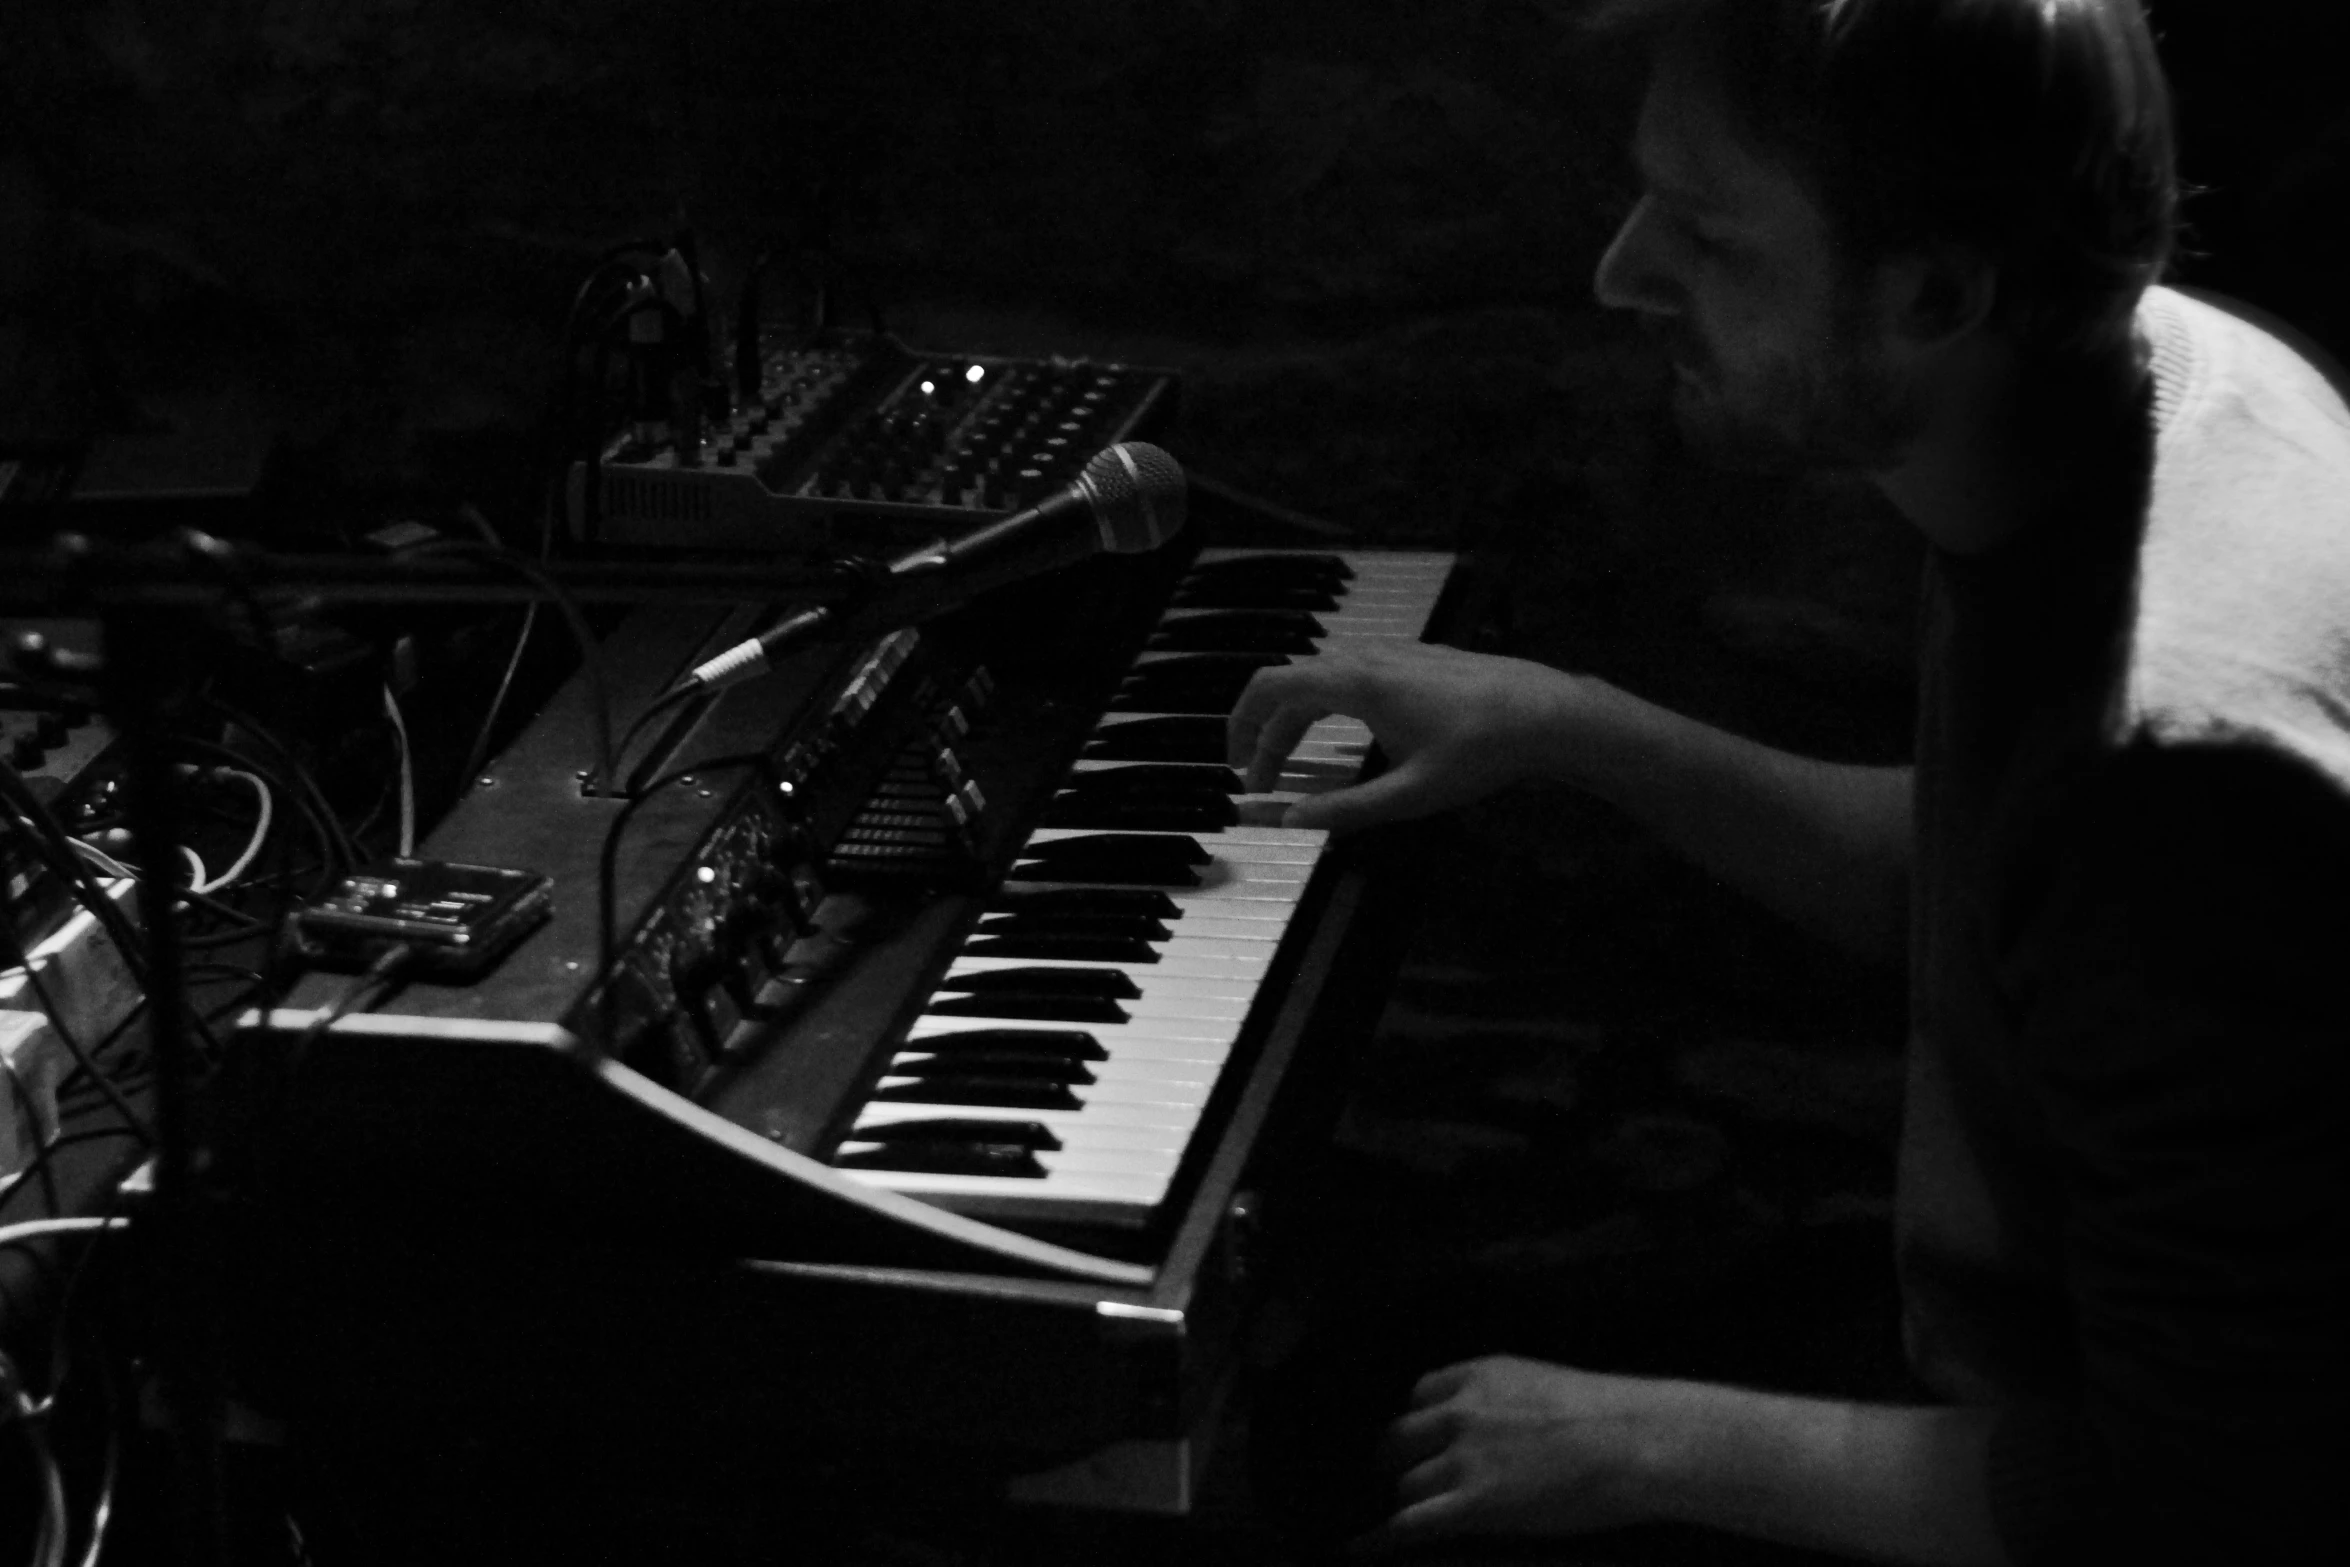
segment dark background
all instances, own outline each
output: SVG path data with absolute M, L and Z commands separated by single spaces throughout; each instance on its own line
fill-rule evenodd
M 508 0 L 15 0 L 0 11 L 0 449 L 159 437 L 195 466 L 263 453 L 290 478 L 290 527 L 330 540 L 399 512 L 474 502 L 509 536 L 532 525 L 528 466 L 571 293 L 603 248 L 690 219 L 722 299 L 758 251 L 821 252 L 839 316 L 943 350 L 1090 353 L 1181 368 L 1186 406 L 1166 440 L 1188 466 L 1381 543 L 1482 550 L 1498 588 L 1471 641 L 1601 672 L 1648 695 L 1778 743 L 1864 760 L 1907 754 L 1915 537 L 1850 481 L 1733 479 L 1685 463 L 1663 411 L 1668 378 L 1632 327 L 1591 303 L 1590 271 L 1632 194 L 1623 151 L 1640 82 L 1632 60 L 1576 40 L 1580 0 L 959 0 Z M 1897 1092 L 1901 977 L 1842 963 L 1755 917 L 1588 803 L 1530 790 L 1459 815 L 1422 933 L 1332 1154 L 1348 1194 L 1327 1216 L 1328 1245 L 1406 1279 L 1480 1270 L 1503 1286 L 1610 1275 L 1633 1302 L 1788 1235 L 1883 1223 Z M 2250 300 L 2340 356 L 2350 341 L 2330 232 L 2350 190 L 2338 7 L 2299 0 L 2163 0 L 2153 6 L 2178 101 L 2190 230 L 2179 277 Z M 883 1531 L 841 1545 L 844 1560 L 961 1562 L 937 1535 Z M 1015 1536 L 992 1559 L 1048 1560 L 1043 1544 Z
M 1182 367 L 1193 395 L 1170 444 L 1192 465 L 1385 542 L 1474 543 L 1516 529 L 1612 552 L 1713 603 L 1713 634 L 1763 656 L 1829 659 L 1832 680 L 1901 685 L 1912 545 L 1835 486 L 1731 482 L 1683 473 L 1660 417 L 1664 378 L 1628 328 L 1591 304 L 1590 270 L 1631 195 L 1622 150 L 1639 83 L 1633 61 L 1575 38 L 1585 0 L 1028 0 L 699 0 L 515 0 L 21 0 L 0 17 L 0 445 L 166 429 L 193 446 L 267 445 L 322 498 L 319 521 L 349 497 L 461 494 L 508 528 L 530 504 L 513 473 L 548 405 L 563 308 L 600 249 L 690 219 L 722 299 L 756 252 L 824 250 L 841 320 L 883 319 L 922 347 L 1085 350 Z M 2182 277 L 2246 297 L 2336 345 L 2348 322 L 2321 235 L 2345 195 L 2350 123 L 2334 90 L 2339 8 L 2285 0 L 2164 0 L 2153 8 L 2177 86 L 2192 224 Z

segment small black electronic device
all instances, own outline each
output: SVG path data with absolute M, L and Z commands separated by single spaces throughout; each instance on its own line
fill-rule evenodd
M 294 911 L 288 921 L 289 945 L 305 962 L 328 968 L 366 968 L 396 946 L 409 947 L 408 972 L 461 980 L 485 973 L 526 934 L 546 919 L 552 908 L 552 881 L 547 876 L 519 869 L 410 858 L 393 858 L 363 868 L 343 878 L 332 891 Z

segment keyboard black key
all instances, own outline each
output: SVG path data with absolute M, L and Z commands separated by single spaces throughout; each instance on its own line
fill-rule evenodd
M 888 1077 L 949 1078 L 980 1077 L 1077 1085 L 1090 1084 L 1096 1080 L 1092 1070 L 1057 1053 L 1008 1051 L 958 1052 L 941 1056 L 924 1055 L 915 1046 L 895 1057 L 883 1073 Z
M 1109 855 L 1198 866 L 1213 863 L 1213 856 L 1194 838 L 1186 834 L 1133 832 L 1099 832 L 1033 842 L 1022 851 L 1023 857 L 1047 860 L 1066 857 L 1093 858 Z
M 1199 712 L 1228 713 L 1257 671 L 1289 662 L 1288 655 L 1273 653 L 1207 653 L 1182 655 L 1138 665 L 1128 674 L 1110 705 L 1113 711 Z
M 1184 910 L 1164 893 L 1140 888 L 1077 887 L 1044 889 L 1006 886 L 988 906 L 989 913 L 1010 913 L 1035 916 L 1058 915 L 1142 915 L 1158 920 L 1182 919 Z
M 844 1138 L 843 1142 L 921 1142 L 1008 1143 L 1035 1150 L 1058 1151 L 1064 1144 L 1051 1128 L 1041 1123 L 958 1117 L 925 1117 L 860 1126 Z
M 1351 565 L 1340 555 L 1314 552 L 1282 552 L 1229 557 L 1216 560 L 1195 562 L 1183 580 L 1188 583 L 1215 579 L 1269 577 L 1290 581 L 1307 580 L 1351 580 L 1355 574 Z
M 1038 818 L 1043 827 L 1119 829 L 1181 833 L 1212 833 L 1240 823 L 1240 810 L 1230 797 L 1219 792 L 1174 792 L 1118 794 L 1076 790 L 1053 799 Z
M 974 938 L 962 950 L 964 956 L 998 958 L 1030 958 L 1069 962 L 1158 963 L 1159 955 L 1145 939 L 1077 933 L 1041 932 L 1037 933 Z
M 1042 1178 L 1047 1172 L 1031 1150 L 1017 1142 L 971 1142 L 951 1139 L 930 1141 L 917 1140 L 872 1144 L 851 1140 L 831 1161 L 841 1168 L 1014 1178 Z
M 1228 580 L 1186 584 L 1177 588 L 1170 601 L 1171 608 L 1274 609 L 1326 612 L 1337 610 L 1343 594 L 1334 586 L 1295 585 L 1272 579 L 1235 577 Z
M 1065 910 L 1045 911 L 991 913 L 983 916 L 972 934 L 977 937 L 1035 934 L 1077 935 L 1138 940 L 1147 943 L 1168 941 L 1172 932 L 1162 920 L 1152 915 Z
M 1000 1028 L 967 1030 L 936 1034 L 919 1041 L 909 1042 L 904 1048 L 946 1055 L 961 1050 L 980 1052 L 999 1050 L 1049 1051 L 1070 1060 L 1107 1060 L 1110 1054 L 1092 1034 L 1081 1030 Z
M 966 994 L 1002 994 L 1009 993 L 1131 999 L 1142 994 L 1133 981 L 1114 971 L 1036 966 L 978 971 L 948 977 L 940 982 L 940 990 Z
M 1264 668 L 1283 666 L 1293 660 L 1282 654 L 1238 651 L 1202 651 L 1164 656 L 1135 664 L 1125 676 L 1126 682 L 1172 682 L 1219 679 L 1235 675 L 1246 676 Z
M 1226 723 L 1221 716 L 1183 715 L 1139 719 L 1101 727 L 1081 752 L 1086 759 L 1222 764 L 1225 754 Z
M 1075 1110 L 1082 1108 L 1082 1100 L 1065 1084 L 976 1075 L 960 1077 L 936 1077 L 888 1086 L 873 1096 L 877 1101 L 1018 1108 Z
M 1108 854 L 1096 856 L 1068 856 L 1017 862 L 1009 874 L 1011 880 L 1185 889 L 1203 886 L 1201 875 L 1187 866 L 1163 859 L 1147 859 L 1124 855 Z
M 991 993 L 945 997 L 934 1000 L 927 1011 L 939 1016 L 963 1016 L 1109 1024 L 1122 1024 L 1130 1021 L 1130 1014 L 1114 1001 L 1092 997 L 1042 993 Z
M 1202 885 L 1194 868 L 1213 863 L 1213 857 L 1187 834 L 1103 832 L 1030 844 L 1011 873 L 1012 879 L 1188 887 Z
M 1212 688 L 1203 686 L 1122 691 L 1108 703 L 1107 712 L 1224 716 L 1237 706 L 1246 682 L 1237 680 L 1226 685 Z
M 1104 795 L 1124 790 L 1210 789 L 1230 796 L 1245 792 L 1244 781 L 1230 768 L 1219 765 L 1160 762 L 1138 762 L 1074 773 L 1065 780 L 1064 790 Z
M 1216 650 L 1310 654 L 1315 650 L 1316 640 L 1326 633 L 1323 624 L 1308 612 L 1275 610 L 1214 611 L 1165 619 L 1146 645 L 1152 650 Z

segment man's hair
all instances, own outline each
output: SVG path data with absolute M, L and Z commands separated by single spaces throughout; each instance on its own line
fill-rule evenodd
M 1721 92 L 1732 119 L 1809 181 L 1848 259 L 1863 264 L 1945 244 L 1975 251 L 1999 269 L 1994 319 L 2028 352 L 2056 360 L 2092 356 L 2125 339 L 2139 296 L 2165 273 L 2175 240 L 2177 197 L 2169 94 L 2139 0 L 1598 0 L 1596 26 L 1646 36 L 1662 57 L 1691 60 Z

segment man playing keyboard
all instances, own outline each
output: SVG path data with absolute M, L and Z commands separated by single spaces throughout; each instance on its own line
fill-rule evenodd
M 1632 147 L 1645 192 L 1598 268 L 1597 295 L 1652 327 L 1674 360 L 1676 417 L 1693 446 L 1733 466 L 1836 466 L 1865 473 L 1929 541 L 1915 767 L 1834 766 L 1778 752 L 1665 712 L 1597 679 L 1433 646 L 1329 656 L 1257 674 L 1230 720 L 1231 759 L 1261 789 L 1310 723 L 1335 712 L 1367 721 L 1393 765 L 1371 782 L 1297 803 L 1288 824 L 1342 830 L 1447 809 L 1520 781 L 1567 780 L 1617 804 L 1722 878 L 1836 942 L 1909 962 L 1913 1017 L 1895 1222 L 1907 1357 L 1940 1402 L 1865 1404 L 1493 1356 L 1428 1368 L 1384 1434 L 1394 1511 L 1373 1538 L 1394 1545 L 1454 1534 L 1560 1536 L 1663 1520 L 1852 1557 L 1904 1562 L 2303 1561 L 2339 1553 L 2343 1510 L 2326 1497 L 2345 1399 L 2345 998 L 2350 866 L 2350 413 L 2309 362 L 2240 316 L 2162 287 L 2176 203 L 2166 92 L 2138 0 L 1644 0 L 1612 8 L 1650 40 L 1653 69 Z

